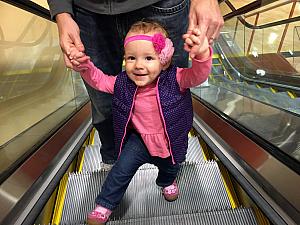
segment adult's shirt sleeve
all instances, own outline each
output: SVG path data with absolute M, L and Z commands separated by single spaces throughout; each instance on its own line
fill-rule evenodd
M 73 11 L 73 6 L 72 8 L 73 0 L 47 0 L 48 4 L 50 9 L 51 19 L 55 20 L 55 16 L 60 13 L 68 13 L 74 16 Z
M 185 89 L 197 86 L 204 82 L 208 77 L 211 71 L 212 63 L 212 49 L 210 46 L 210 54 L 208 58 L 203 60 L 192 59 L 192 67 L 190 68 L 177 68 L 177 72 L 176 77 L 178 83 L 181 91 L 185 91 Z
M 113 94 L 114 92 L 114 85 L 116 80 L 116 76 L 113 76 L 105 74 L 99 69 L 89 60 L 89 61 L 80 65 L 77 70 L 81 70 L 80 74 L 83 79 L 92 87 L 97 90 L 108 93 Z

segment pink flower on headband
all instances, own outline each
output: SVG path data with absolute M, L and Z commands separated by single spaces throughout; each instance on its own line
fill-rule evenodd
M 166 38 L 165 41 L 165 46 L 162 50 L 159 55 L 158 54 L 161 64 L 166 65 L 171 59 L 173 55 L 174 51 L 173 43 L 172 42 L 169 38 Z
M 152 40 L 155 51 L 159 54 L 160 54 L 162 50 L 165 46 L 165 39 L 166 39 L 161 33 L 157 33 L 153 35 Z
M 126 38 L 124 42 L 124 47 L 130 42 L 138 40 L 142 40 L 151 41 L 153 44 L 155 52 L 157 53 L 160 60 L 161 64 L 166 65 L 171 59 L 173 55 L 174 51 L 174 49 L 172 41 L 168 38 L 167 38 L 160 33 L 157 33 L 152 36 L 143 34 L 134 35 Z

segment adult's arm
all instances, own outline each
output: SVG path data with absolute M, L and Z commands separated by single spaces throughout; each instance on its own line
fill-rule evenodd
M 200 38 L 201 42 L 203 41 L 205 36 L 206 36 L 210 43 L 211 45 L 213 41 L 213 40 L 219 37 L 220 31 L 224 24 L 224 21 L 220 11 L 219 5 L 217 0 L 191 0 L 190 10 L 189 15 L 189 23 L 188 32 L 192 30 L 196 27 L 200 28 L 200 30 L 202 34 Z
M 63 53 L 65 65 L 70 68 L 74 68 L 70 60 L 70 50 L 72 47 L 76 47 L 78 51 L 84 52 L 84 46 L 80 38 L 80 32 L 79 28 L 77 24 L 72 17 L 73 13 L 72 6 L 72 0 L 47 0 L 50 8 L 51 16 L 56 20 L 59 34 L 59 40 L 61 48 Z
M 72 2 L 74 2 L 71 0 L 47 0 L 50 10 L 51 17 L 54 21 L 56 15 L 62 13 L 67 13 L 73 16 Z

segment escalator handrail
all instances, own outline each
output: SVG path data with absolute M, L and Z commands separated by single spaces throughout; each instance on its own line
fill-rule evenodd
M 239 16 L 246 13 L 254 10 L 262 6 L 261 1 L 261 0 L 257 1 L 255 1 L 248 4 L 238 9 L 235 9 L 233 5 L 230 2 L 226 1 L 225 2 L 229 7 L 229 8 L 233 11 L 223 16 L 224 20 L 225 21 L 226 21 L 234 17 Z
M 200 97 L 192 93 L 192 97 L 202 104 L 214 113 L 220 117 L 233 127 L 240 131 L 242 133 L 247 137 L 249 137 L 252 141 L 256 143 L 263 148 L 273 156 L 289 168 L 296 173 L 300 175 L 299 161 L 298 161 L 282 151 L 281 149 L 269 142 L 264 139 L 257 134 L 247 128 L 223 112 L 218 109 L 213 105 L 206 101 Z
M 238 182 L 264 212 L 273 223 L 271 224 L 299 224 L 291 221 L 299 221 L 299 213 L 289 200 L 282 196 L 282 190 L 278 191 L 275 186 L 277 183 L 269 179 L 267 174 L 263 174 L 259 172 L 259 165 L 255 165 L 255 160 L 253 160 L 248 150 L 244 148 L 244 144 L 251 146 L 250 149 L 254 152 L 266 156 L 266 160 L 274 155 L 254 140 L 251 135 L 244 133 L 245 128 L 240 130 L 241 125 L 233 120 L 206 101 L 193 93 L 194 119 L 193 126 L 197 132 L 209 146 Z M 291 179 L 300 174 L 291 167 L 289 162 L 280 160 L 276 157 L 274 161 L 277 167 L 279 164 L 281 169 L 284 169 L 284 173 L 288 174 Z M 243 144 L 236 144 L 231 145 L 238 140 Z M 225 132 L 218 128 L 216 127 L 223 127 Z M 293 186 L 291 182 L 288 183 Z
M 218 49 L 224 57 L 222 59 L 224 60 L 230 65 L 231 69 L 235 71 L 243 79 L 247 81 L 249 81 L 262 84 L 267 84 L 267 85 L 276 87 L 283 88 L 291 90 L 298 92 L 300 91 L 300 87 L 291 86 L 279 83 L 275 83 L 264 81 L 257 79 L 252 79 L 243 75 L 243 74 L 236 69 L 228 59 L 229 58 L 225 57 L 226 55 L 223 50 L 220 44 L 218 43 L 215 44 L 218 46 Z
M 261 1 L 255 1 L 247 5 L 236 10 L 235 8 L 226 1 L 226 4 L 234 11 L 223 16 L 224 20 L 225 21 L 229 20 L 234 17 L 237 17 L 241 23 L 245 26 L 250 29 L 263 29 L 271 27 L 280 25 L 287 24 L 294 22 L 300 21 L 300 16 L 298 16 L 291 18 L 281 20 L 265 24 L 261 25 L 254 25 L 247 22 L 241 15 L 261 7 Z
M 1 188 L 7 192 L 7 195 L 0 195 L 0 200 L 2 205 L 0 217 L 0 225 L 14 225 L 18 224 L 27 225 L 33 224 L 38 216 L 42 208 L 43 208 L 72 162 L 75 158 L 92 129 L 91 115 L 90 108 L 90 104 L 87 104 L 82 108 L 68 121 L 36 151 L 34 155 L 28 159 L 5 181 L 1 184 Z M 14 194 L 14 189 L 9 187 L 13 185 L 19 185 L 18 195 L 12 204 L 7 196 Z M 17 179 L 21 177 L 27 177 L 26 183 L 21 179 Z
M 22 9 L 27 11 L 36 15 L 44 18 L 51 21 L 50 11 L 47 9 L 39 5 L 32 1 L 28 0 L 1 0 L 7 3 Z

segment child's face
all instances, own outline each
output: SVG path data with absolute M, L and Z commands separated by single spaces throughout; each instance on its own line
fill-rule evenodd
M 125 69 L 129 77 L 138 87 L 142 87 L 152 83 L 154 81 L 155 81 L 163 68 L 163 67 L 153 46 L 152 42 L 144 40 L 136 40 L 128 43 L 125 47 Z M 140 33 L 128 33 L 127 36 L 128 37 L 139 34 Z M 155 33 L 148 33 L 145 35 L 152 35 Z

